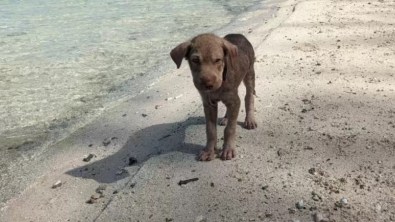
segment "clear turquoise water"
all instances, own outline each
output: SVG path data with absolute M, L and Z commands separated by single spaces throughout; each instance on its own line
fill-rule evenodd
M 249 0 L 245 1 L 171 0 L 131 1 L 121 0 L 66 0 L 51 1 L 37 0 L 22 1 L 12 0 L 0 0 L 0 153 L 11 148 L 25 149 L 61 139 L 119 101 L 134 95 L 166 71 L 161 69 L 161 64 L 169 59 L 169 51 L 177 44 L 199 33 L 213 31 L 227 24 L 236 16 L 259 1 Z

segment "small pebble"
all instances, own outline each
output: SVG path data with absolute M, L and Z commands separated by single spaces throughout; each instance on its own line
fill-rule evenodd
M 345 205 L 348 204 L 348 200 L 346 198 L 342 198 L 341 201 L 341 203 Z
M 97 202 L 97 201 L 100 197 L 96 195 L 92 195 L 91 198 L 85 203 L 92 204 Z
M 316 172 L 316 169 L 314 168 L 310 168 L 308 171 L 310 174 L 314 175 L 318 174 Z
M 97 188 L 96 189 L 96 193 L 103 194 L 103 191 L 106 190 L 107 186 L 105 185 L 101 185 Z
M 108 146 L 111 142 L 111 141 L 119 138 L 116 137 L 110 137 L 112 138 L 108 138 L 104 139 L 103 144 L 104 146 Z
M 106 138 L 103 142 L 104 147 L 105 146 L 108 146 L 111 142 L 111 138 Z
M 315 201 L 319 201 L 319 197 L 316 195 L 315 195 L 311 198 Z
M 283 151 L 283 149 L 280 148 L 277 152 L 278 156 L 282 156 L 286 153 Z
M 303 200 L 299 200 L 301 201 L 298 201 L 295 205 L 297 209 L 303 209 L 304 205 L 304 204 Z
M 201 215 L 197 217 L 195 221 L 196 222 L 201 222 L 205 221 L 204 217 Z
M 375 208 L 377 212 L 380 212 L 382 208 L 380 204 L 376 204 Z
M 53 183 L 52 189 L 58 188 L 58 187 L 62 186 L 62 182 L 60 180 L 58 181 L 54 184 Z
M 134 157 L 130 157 L 129 160 L 129 166 L 131 166 L 135 164 L 136 162 L 137 164 L 137 159 Z
M 313 220 L 315 222 L 320 222 L 324 220 L 324 218 L 322 214 L 318 213 L 316 213 L 315 215 L 314 213 Z
M 122 169 L 118 171 L 117 170 L 116 175 L 120 175 L 124 173 L 125 171 L 126 170 Z

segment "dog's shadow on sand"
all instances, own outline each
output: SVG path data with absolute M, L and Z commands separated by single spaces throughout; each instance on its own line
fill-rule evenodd
M 180 152 L 196 156 L 196 162 L 200 152 L 205 146 L 194 143 L 186 143 L 185 141 L 188 128 L 193 127 L 199 128 L 193 131 L 189 138 L 198 138 L 197 141 L 201 144 L 205 144 L 206 140 L 205 129 L 205 121 L 204 117 L 190 117 L 182 122 L 171 123 L 154 125 L 138 131 L 131 135 L 122 148 L 107 157 L 80 167 L 74 169 L 67 172 L 70 175 L 87 179 L 93 179 L 100 183 L 112 183 L 130 176 L 128 171 L 128 167 L 132 167 L 141 166 L 146 161 L 155 156 L 172 152 Z M 111 149 L 118 141 L 115 135 L 106 149 Z M 224 128 L 219 126 L 219 132 Z M 218 138 L 223 136 L 219 133 Z M 222 144 L 218 143 L 219 148 Z M 242 126 L 242 123 L 237 124 Z

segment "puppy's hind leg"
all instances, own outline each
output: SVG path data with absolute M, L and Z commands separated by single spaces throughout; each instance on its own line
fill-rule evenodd
M 253 129 L 257 128 L 257 124 L 255 120 L 254 111 L 254 105 L 255 85 L 255 72 L 253 68 L 246 74 L 246 75 L 243 81 L 246 87 L 245 105 L 246 111 L 246 116 L 244 124 L 245 129 Z

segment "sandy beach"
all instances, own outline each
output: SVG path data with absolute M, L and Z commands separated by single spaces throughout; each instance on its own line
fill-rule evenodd
M 268 1 L 268 7 L 238 18 L 240 25 L 226 27 L 217 34 L 221 35 L 232 32 L 242 33 L 250 40 L 255 49 L 256 59 L 256 117 L 259 129 L 247 131 L 240 126 L 245 117 L 244 108 L 240 111 L 237 132 L 237 157 L 230 161 L 215 160 L 201 163 L 195 158 L 206 142 L 203 108 L 198 93 L 193 87 L 189 69 L 185 61 L 180 69 L 165 73 L 161 79 L 137 96 L 108 111 L 67 138 L 52 146 L 33 161 L 25 162 L 8 175 L 5 188 L 0 193 L 8 201 L 1 203 L 0 222 L 82 221 L 162 221 L 166 222 L 205 221 L 329 221 L 375 221 L 395 221 L 395 91 L 395 0 L 370 0 L 289 0 L 281 3 Z M 224 115 L 225 107 L 221 104 L 219 116 Z M 223 135 L 223 127 L 218 127 L 219 138 Z M 194 179 L 186 184 L 179 185 L 180 181 Z M 240 95 L 244 97 L 244 86 L 240 86 Z M 222 146 L 223 140 L 219 139 L 218 145 Z

